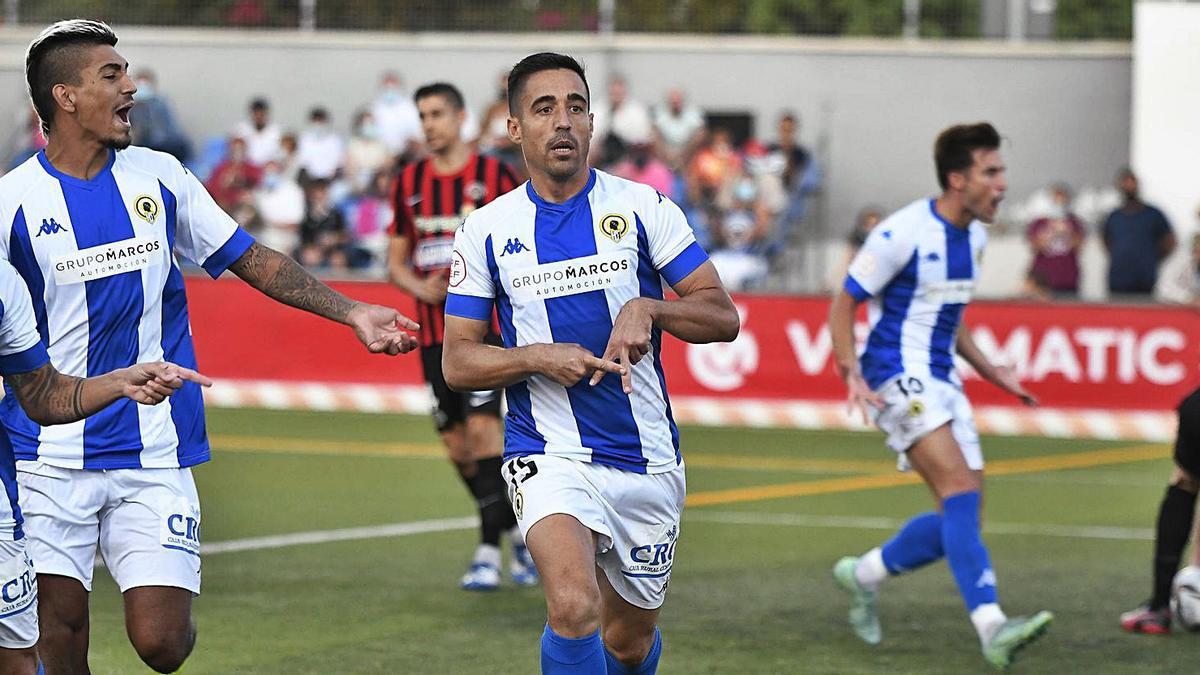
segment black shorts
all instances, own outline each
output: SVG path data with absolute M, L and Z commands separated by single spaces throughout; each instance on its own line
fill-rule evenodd
M 1178 408 L 1178 431 L 1174 451 L 1174 459 L 1177 465 L 1189 473 L 1193 478 L 1200 479 L 1200 387 L 1186 397 L 1180 404 Z
M 490 390 L 462 393 L 451 390 L 446 384 L 442 369 L 442 344 L 437 344 L 427 347 L 421 347 L 420 353 L 424 376 L 435 400 L 432 410 L 432 414 L 436 429 L 440 432 L 447 431 L 456 425 L 464 423 L 468 415 L 483 414 L 501 417 L 501 390 Z M 503 345 L 498 335 L 490 335 L 485 338 L 485 343 L 498 346 Z

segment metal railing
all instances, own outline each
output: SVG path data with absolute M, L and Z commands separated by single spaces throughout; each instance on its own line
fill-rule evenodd
M 548 32 L 749 34 L 949 38 L 1046 39 L 1072 40 L 1085 39 L 1127 40 L 1131 35 L 1133 0 L 510 0 L 447 2 L 438 0 L 76 0 L 3 0 L 5 24 L 39 25 L 70 17 L 99 18 L 118 25 L 135 25 L 314 30 L 360 30 L 414 32 Z

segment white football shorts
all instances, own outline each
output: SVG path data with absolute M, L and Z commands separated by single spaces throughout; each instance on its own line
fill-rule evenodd
M 77 579 L 91 592 L 97 542 L 106 566 L 122 592 L 134 587 L 149 586 L 181 587 L 198 595 L 200 588 L 200 504 L 190 468 L 171 468 L 96 470 L 69 469 L 32 461 L 17 461 L 20 500 L 30 553 L 39 574 L 54 574 Z
M 604 465 L 584 462 L 552 455 L 532 455 L 510 459 L 503 465 L 503 473 L 516 517 L 523 536 L 542 518 L 554 514 L 570 514 L 598 535 L 596 561 L 615 590 L 628 602 L 643 609 L 655 609 L 663 605 L 680 531 L 680 520 L 686 492 L 684 464 L 660 474 L 640 474 Z
M 34 646 L 39 639 L 37 600 L 37 583 L 33 565 L 27 553 L 26 538 L 18 540 L 0 540 L 0 649 L 24 649 Z
M 886 444 L 899 455 L 897 468 L 906 472 L 910 467 L 904 453 L 917 442 L 943 425 L 948 423 L 969 468 L 973 470 L 983 470 L 984 461 L 970 403 L 961 388 L 944 381 L 930 378 L 900 375 L 889 381 L 875 391 L 884 399 L 885 407 L 875 413 L 875 424 L 887 434 Z

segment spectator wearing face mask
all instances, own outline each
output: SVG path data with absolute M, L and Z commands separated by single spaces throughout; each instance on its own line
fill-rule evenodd
M 251 101 L 248 109 L 249 117 L 239 122 L 234 131 L 234 136 L 245 141 L 247 155 L 250 161 L 259 166 L 263 166 L 268 162 L 277 158 L 280 152 L 282 133 L 280 128 L 270 120 L 270 106 L 268 100 L 260 97 Z
M 254 209 L 251 191 L 258 185 L 261 179 L 261 169 L 248 160 L 245 142 L 238 138 L 234 138 L 229 141 L 225 158 L 216 166 L 205 186 L 216 203 L 240 225 L 246 226 L 254 219 Z
M 379 132 L 379 137 L 392 155 L 396 157 L 411 158 L 419 155 L 422 145 L 422 131 L 419 117 L 415 104 L 406 90 L 398 73 L 389 70 L 382 76 L 379 92 L 371 107 L 371 112 Z
M 1032 295 L 1041 295 L 1072 297 L 1078 295 L 1080 276 L 1079 256 L 1085 237 L 1085 229 L 1081 220 L 1070 210 L 1071 192 L 1065 184 L 1057 184 L 1051 190 L 1051 205 L 1046 213 L 1032 221 L 1028 226 L 1026 234 L 1034 255 L 1029 274 Z
M 345 171 L 350 190 L 354 194 L 362 194 L 369 189 L 375 175 L 390 169 L 392 157 L 386 146 L 379 138 L 378 126 L 370 112 L 363 109 L 355 115 L 354 132 L 347 145 Z
M 314 179 L 306 186 L 307 200 L 305 215 L 299 226 L 300 247 L 294 257 L 305 266 L 313 269 L 324 268 L 343 270 L 348 267 L 346 250 L 349 239 L 345 217 L 332 203 L 329 181 L 322 179 Z
M 169 100 L 159 91 L 155 74 L 147 69 L 142 69 L 134 76 L 137 89 L 134 95 L 136 105 L 130 112 L 131 131 L 134 145 L 146 147 L 170 154 L 185 163 L 190 159 L 192 151 L 191 142 L 178 123 Z
M 345 147 L 343 141 L 332 128 L 328 112 L 325 108 L 318 106 L 311 110 L 309 116 L 309 125 L 301 134 L 298 142 L 297 159 L 300 169 L 300 181 L 303 185 L 313 180 L 331 181 L 340 176 L 345 160 Z
M 648 143 L 640 143 L 631 147 L 624 160 L 611 168 L 613 174 L 623 178 L 648 185 L 667 197 L 674 199 L 673 192 L 676 180 L 675 176 L 669 167 L 655 156 L 652 145 Z
M 269 161 L 263 170 L 261 180 L 254 192 L 254 201 L 263 228 L 257 235 L 259 241 L 266 246 L 281 251 L 294 251 L 298 244 L 298 228 L 305 215 L 305 197 L 302 189 L 293 179 L 283 174 L 279 161 Z
M 1177 242 L 1173 229 L 1163 212 L 1141 200 L 1138 177 L 1126 167 L 1118 175 L 1118 188 L 1122 194 L 1123 204 L 1109 215 L 1102 229 L 1104 246 L 1110 257 L 1108 279 L 1109 291 L 1113 296 L 1146 297 L 1151 295 L 1157 282 L 1159 266 L 1175 249 Z

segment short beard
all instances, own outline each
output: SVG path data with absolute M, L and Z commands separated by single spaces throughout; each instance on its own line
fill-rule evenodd
M 122 138 L 114 139 L 108 139 L 105 144 L 107 148 L 115 150 L 123 150 L 129 147 L 133 141 L 131 135 Z

